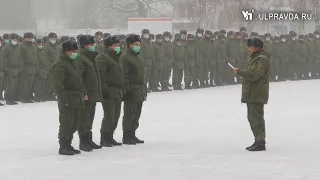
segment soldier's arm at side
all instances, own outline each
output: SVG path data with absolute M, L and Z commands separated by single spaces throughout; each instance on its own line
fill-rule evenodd
M 86 68 L 87 68 L 85 60 L 84 60 L 80 58 L 79 58 L 77 62 L 80 69 L 81 75 L 81 91 L 85 94 L 83 95 L 87 95 L 87 91 L 86 82 L 85 83 L 86 77 L 85 79 L 87 70 Z
M 68 99 L 67 91 L 65 90 L 64 83 L 66 77 L 66 73 L 64 68 L 59 62 L 52 67 L 51 78 L 52 76 L 52 84 L 58 97 L 59 101 L 63 101 L 61 102 L 65 105 L 67 105 L 69 104 Z
M 130 87 L 129 80 L 128 76 L 129 70 L 130 67 L 128 62 L 127 59 L 122 56 L 120 57 L 123 63 L 123 69 L 124 67 L 123 71 L 124 85 L 124 92 L 130 91 Z
M 268 59 L 264 57 L 262 57 L 257 60 L 257 62 L 251 67 L 249 66 L 248 68 L 244 69 L 239 69 L 239 70 L 236 74 L 242 77 L 246 80 L 251 81 L 255 81 L 261 78 L 265 73 L 268 67 Z
M 97 60 L 97 66 L 99 71 L 102 87 L 102 91 L 105 92 L 107 91 L 107 86 L 108 88 L 106 81 L 106 77 L 105 79 L 106 74 L 105 72 L 107 71 L 108 67 L 107 62 L 103 60 L 103 57 L 99 57 Z

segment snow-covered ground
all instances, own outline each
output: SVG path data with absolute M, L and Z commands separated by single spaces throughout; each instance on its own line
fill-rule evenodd
M 93 180 L 97 179 L 120 180 L 207 180 L 211 179 L 224 180 L 320 180 L 320 114 L 320 80 L 304 81 L 273 83 L 270 88 L 270 102 L 265 109 L 267 132 L 267 152 L 247 152 L 244 147 L 252 144 L 253 138 L 246 117 L 246 105 L 240 103 L 241 86 L 220 87 L 195 90 L 155 93 L 151 94 L 144 106 L 140 129 L 138 135 L 147 142 L 143 145 L 108 148 L 70 157 L 58 155 L 58 142 L 57 138 L 58 124 L 58 112 L 56 102 L 51 102 L 13 106 L 0 107 L 0 180 Z M 94 124 L 94 140 L 99 143 L 99 131 L 103 112 L 99 103 Z M 116 135 L 116 139 L 121 141 L 121 120 Z M 73 144 L 78 149 L 78 139 L 77 134 Z

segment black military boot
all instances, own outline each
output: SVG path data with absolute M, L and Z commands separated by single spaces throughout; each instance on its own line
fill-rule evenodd
M 6 101 L 6 105 L 17 105 L 18 103 L 14 101 Z
M 247 148 L 248 151 L 265 151 L 266 150 L 265 141 L 256 141 L 252 146 Z
M 143 144 L 144 142 L 144 140 L 141 140 L 136 137 L 136 132 L 134 131 L 132 131 L 132 136 L 134 141 L 138 144 Z
M 120 143 L 115 140 L 113 134 L 115 133 L 110 133 L 110 137 L 111 143 L 113 146 L 120 146 L 123 144 L 121 143 Z
M 81 154 L 81 151 L 74 148 L 71 144 L 72 144 L 72 140 L 70 140 L 68 144 L 70 146 L 68 147 L 69 149 L 70 150 L 74 152 L 74 154 Z
M 90 131 L 87 136 L 88 136 L 88 144 L 90 148 L 95 149 L 100 149 L 103 147 L 101 146 L 100 146 L 95 143 L 94 143 L 92 139 L 93 139 L 92 136 L 93 138 L 92 131 Z
M 157 88 L 151 88 L 151 91 L 154 92 L 160 92 L 162 91 Z
M 5 105 L 0 102 L 0 106 L 4 106 Z
M 162 89 L 160 90 L 165 91 L 173 91 L 167 87 L 162 87 Z
M 68 155 L 72 156 L 70 155 L 75 155 L 75 153 L 69 148 L 70 144 L 69 146 L 69 141 L 61 139 L 59 139 L 60 148 L 59 149 L 59 154 L 62 155 Z
M 0 92 L 0 100 L 5 100 L 3 97 L 2 92 Z
M 193 89 L 191 87 L 191 83 L 185 83 L 185 89 Z
M 111 140 L 110 133 L 108 132 L 101 132 L 101 137 L 100 146 L 105 147 L 113 147 Z
M 168 86 L 169 87 L 173 87 L 173 85 L 169 83 Z
M 246 151 L 247 150 L 251 148 L 255 145 L 256 141 L 250 146 L 246 147 Z
M 87 133 L 83 134 L 79 134 L 80 143 L 79 145 L 79 149 L 86 152 L 91 152 L 93 150 L 89 145 L 89 138 Z
M 133 139 L 132 135 L 132 131 L 123 131 L 123 136 L 122 143 L 126 145 L 136 145 L 136 141 Z
M 22 103 L 34 103 L 34 101 L 32 100 L 22 100 Z

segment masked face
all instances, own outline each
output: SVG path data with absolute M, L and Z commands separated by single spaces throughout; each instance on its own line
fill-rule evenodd
M 13 45 L 17 45 L 18 41 L 16 40 L 11 40 L 11 42 Z
M 4 43 L 7 44 L 11 41 L 8 39 L 4 39 Z
M 279 43 L 279 40 L 276 40 L 273 42 L 278 43 Z
M 135 53 L 139 53 L 140 49 L 140 42 L 138 41 L 130 45 L 130 47 Z
M 161 43 L 162 41 L 162 39 L 156 39 L 158 40 L 156 41 Z
M 185 40 L 186 39 L 186 35 L 185 34 L 181 34 L 181 39 Z
M 155 39 L 151 39 L 151 42 L 155 42 Z
M 316 34 L 315 37 L 319 39 L 320 35 L 318 34 Z
M 50 38 L 50 41 L 49 39 L 50 43 L 55 44 L 56 44 L 56 39 L 54 38 Z
M 200 33 L 197 33 L 197 36 L 200 38 L 204 35 Z
M 149 34 L 144 34 L 143 37 L 147 39 L 149 39 L 150 35 L 149 37 Z
M 282 38 L 281 41 L 284 42 L 287 40 L 284 38 Z
M 165 37 L 165 41 L 170 41 L 170 37 Z
M 96 44 L 90 44 L 92 45 L 88 45 L 87 49 L 92 52 L 94 52 L 96 48 Z
M 270 37 L 268 37 L 267 36 L 266 41 L 270 41 Z
M 296 37 L 292 37 L 292 40 L 296 40 Z

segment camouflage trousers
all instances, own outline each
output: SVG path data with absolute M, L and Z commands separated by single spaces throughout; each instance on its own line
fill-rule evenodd
M 183 76 L 183 71 L 185 70 L 181 69 L 175 68 L 173 70 L 173 76 L 172 80 L 173 80 L 172 82 L 174 87 L 178 87 L 178 86 L 180 87 L 182 82 Z
M 121 110 L 121 104 L 122 100 L 121 99 L 113 98 L 104 98 L 103 102 L 102 103 L 104 114 L 104 116 L 102 120 L 101 128 L 101 132 L 111 133 L 115 131 L 118 125 L 118 121 L 120 116 Z
M 122 127 L 123 125 L 123 131 L 134 131 L 138 129 L 139 127 L 140 122 L 139 122 L 142 110 L 143 102 L 138 102 L 126 100 L 125 102 L 124 100 L 124 109 L 123 122 Z
M 6 93 L 5 97 L 7 101 L 14 101 L 15 99 L 16 92 L 18 91 L 18 69 L 8 69 L 7 71 L 6 78 L 6 82 L 7 86 L 6 87 Z
M 95 115 L 96 106 L 96 102 L 90 101 L 90 99 L 85 101 L 84 102 L 85 108 L 80 109 L 79 112 L 79 117 L 75 117 L 77 118 L 79 122 L 78 129 L 78 133 L 80 134 L 84 134 L 89 133 L 92 129 L 94 119 Z
M 264 104 L 247 104 L 247 117 L 252 131 L 256 141 L 264 141 L 265 139 L 266 134 L 265 129 L 264 110 Z
M 60 106 L 59 109 L 59 124 L 60 122 L 59 131 L 59 135 L 58 133 L 59 139 L 69 140 L 72 140 L 73 136 L 73 135 L 77 130 L 78 126 L 79 108 L 72 108 L 65 106 Z
M 20 90 L 22 94 L 22 99 L 25 100 L 32 100 L 32 96 L 31 98 L 33 88 L 34 78 L 34 74 L 24 73 L 22 74 L 23 80 L 19 82 L 22 84 L 20 88 L 21 88 Z
M 3 96 L 2 94 L 4 89 L 4 83 L 5 79 L 4 81 L 5 75 L 4 77 L 4 72 L 0 71 L 0 98 L 4 97 Z
M 44 84 L 46 80 L 46 78 L 43 78 L 37 75 L 36 74 L 34 81 L 34 85 L 35 99 L 38 100 L 46 100 L 44 99 L 45 91 L 45 84 Z

